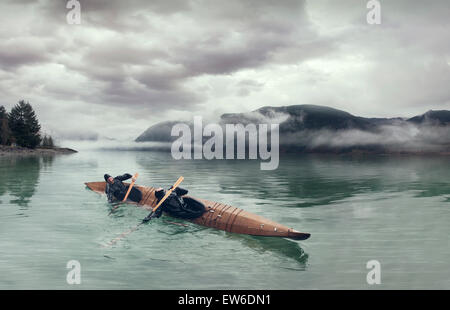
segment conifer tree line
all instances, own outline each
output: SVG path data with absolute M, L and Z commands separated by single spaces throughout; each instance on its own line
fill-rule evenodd
M 46 135 L 42 138 L 40 130 L 41 128 L 35 112 L 29 103 L 22 100 L 13 107 L 9 113 L 5 110 L 4 106 L 0 106 L 0 144 L 5 145 L 17 145 L 22 147 L 35 148 L 38 146 L 47 147 L 53 147 L 54 145 L 52 137 Z

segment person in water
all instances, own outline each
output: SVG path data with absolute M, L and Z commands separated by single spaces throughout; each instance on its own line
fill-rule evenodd
M 183 196 L 187 194 L 188 190 L 178 187 L 166 198 L 166 199 L 163 203 L 155 212 L 151 212 L 144 220 L 144 222 L 148 222 L 151 218 L 160 218 L 163 212 L 167 213 L 169 216 L 186 219 L 193 219 L 201 216 L 206 210 L 205 206 L 200 202 L 192 198 Z M 154 192 L 158 202 L 165 196 L 166 192 L 163 188 L 159 188 Z
M 108 174 L 103 175 L 106 182 L 106 187 L 105 192 L 107 196 L 109 204 L 117 200 L 122 201 L 124 198 L 128 190 L 128 185 L 126 185 L 122 182 L 131 178 L 132 178 L 132 181 L 137 181 L 130 174 L 126 173 L 125 174 L 118 176 L 114 178 Z M 129 199 L 135 202 L 139 202 L 142 198 L 142 192 L 136 188 L 133 187 L 128 198 Z

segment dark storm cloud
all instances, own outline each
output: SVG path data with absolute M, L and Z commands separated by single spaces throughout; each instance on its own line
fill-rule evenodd
M 0 43 L 0 65 L 3 69 L 12 70 L 20 66 L 25 65 L 33 64 L 43 62 L 49 60 L 46 54 L 47 50 L 43 47 L 30 41 L 21 40 L 23 41 L 4 41 Z
M 108 105 L 131 105 L 156 107 L 161 110 L 175 107 L 189 109 L 206 100 L 202 94 L 185 86 L 193 79 L 207 75 L 228 75 L 244 69 L 256 68 L 270 64 L 278 52 L 296 48 L 304 40 L 314 40 L 316 36 L 308 26 L 303 1 L 283 1 L 276 5 L 270 1 L 232 1 L 211 3 L 207 1 L 81 1 L 82 15 L 82 24 L 77 26 L 65 24 L 66 1 L 21 2 L 33 7 L 33 13 L 43 16 L 48 24 L 53 26 L 53 34 L 60 43 L 59 49 L 51 53 L 37 45 L 27 49 L 23 54 L 3 55 L 3 66 L 12 68 L 19 65 L 43 63 L 57 63 L 91 81 L 98 92 L 78 92 L 72 96 L 92 103 Z M 42 33 L 35 33 L 35 38 L 47 35 L 48 27 L 41 27 Z M 28 16 L 29 22 L 36 20 L 36 16 Z M 18 3 L 10 2 L 10 6 L 18 7 Z M 48 91 L 56 88 L 51 86 L 45 86 Z M 303 43 L 305 52 L 308 47 Z
M 75 128 L 83 121 L 93 131 L 98 130 L 96 123 L 135 123 L 127 128 L 129 135 L 137 135 L 155 121 L 173 118 L 173 113 L 236 112 L 250 111 L 262 106 L 305 103 L 328 105 L 366 116 L 415 115 L 430 109 L 450 109 L 450 83 L 449 7 L 446 1 L 433 1 L 433 5 L 423 1 L 382 1 L 382 25 L 370 27 L 365 21 L 366 1 L 304 1 L 236 0 L 226 1 L 152 0 L 81 0 L 81 25 L 67 25 L 66 20 L 66 0 L 10 1 L 0 3 L 0 89 L 4 95 L 0 102 L 8 107 L 23 97 L 35 104 L 39 112 L 56 128 L 62 124 L 60 115 L 70 110 L 76 121 L 63 125 Z

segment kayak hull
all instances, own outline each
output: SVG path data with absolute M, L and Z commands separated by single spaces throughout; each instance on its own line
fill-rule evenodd
M 223 230 L 228 232 L 258 236 L 277 237 L 288 238 L 296 240 L 305 240 L 309 238 L 310 234 L 297 231 L 291 228 L 246 211 L 242 209 L 225 204 L 197 198 L 186 196 L 199 201 L 205 205 L 206 209 L 205 213 L 201 216 L 195 219 L 188 221 L 203 226 Z M 137 205 L 149 210 L 156 206 L 157 202 L 155 195 L 155 188 L 151 187 L 136 186 L 142 193 L 142 199 Z M 106 182 L 89 182 L 84 184 L 90 189 L 101 194 L 105 194 Z

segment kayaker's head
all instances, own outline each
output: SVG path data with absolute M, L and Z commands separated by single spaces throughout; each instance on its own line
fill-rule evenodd
M 115 183 L 114 182 L 114 178 L 108 174 L 105 174 L 104 177 L 105 181 L 111 184 Z

